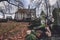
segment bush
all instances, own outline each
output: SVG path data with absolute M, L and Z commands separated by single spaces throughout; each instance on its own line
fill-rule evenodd
M 35 35 L 33 34 L 28 35 L 26 36 L 26 40 L 36 40 L 37 39 Z

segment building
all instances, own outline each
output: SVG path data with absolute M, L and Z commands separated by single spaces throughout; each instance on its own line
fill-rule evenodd
M 15 19 L 18 20 L 32 20 L 36 18 L 36 10 L 34 9 L 18 9 L 18 10 L 15 14 Z
M 11 13 L 9 14 L 3 14 L 5 15 L 5 19 L 10 18 L 10 16 L 13 20 L 15 16 L 15 13 Z

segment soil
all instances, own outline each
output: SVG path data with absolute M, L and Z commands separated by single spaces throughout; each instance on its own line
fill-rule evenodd
M 27 22 L 16 22 L 10 21 L 8 22 L 4 22 L 0 23 L 0 39 L 3 40 L 7 39 L 8 40 L 25 40 L 26 32 L 28 29 L 29 23 Z

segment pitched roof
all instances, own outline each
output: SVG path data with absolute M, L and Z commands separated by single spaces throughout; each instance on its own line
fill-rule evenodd
M 35 13 L 37 11 L 34 9 L 20 9 L 16 12 L 23 13 Z

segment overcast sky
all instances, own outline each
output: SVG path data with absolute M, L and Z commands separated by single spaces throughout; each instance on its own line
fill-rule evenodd
M 25 8 L 27 8 L 30 3 L 30 0 L 21 0 L 24 5 Z M 55 4 L 57 0 L 48 0 L 50 1 L 50 5 L 54 5 Z M 14 3 L 14 0 L 11 0 L 12 3 Z M 1 5 L 0 6 L 4 5 L 2 4 L 4 3 L 0 3 Z
M 5 5 L 8 5 L 9 4 L 11 8 L 8 9 L 10 9 L 10 13 L 15 13 L 17 11 L 18 7 L 15 6 L 10 4 L 9 3 L 5 1 L 3 4 L 3 2 L 0 2 L 0 8 L 6 9 L 4 5 L 5 2 Z M 29 3 L 30 5 L 30 0 L 20 0 L 23 4 L 25 8 L 28 8 Z M 56 4 L 57 0 L 49 0 L 49 2 L 51 6 Z M 9 0 L 12 2 L 10 3 L 18 4 L 14 2 L 14 0 Z M 2 14 L 0 12 L 0 17 L 2 17 Z M 5 11 L 8 13 L 9 13 L 9 10 Z M 35 1 L 36 1 L 37 0 L 35 0 Z
M 25 8 L 28 8 L 29 3 L 30 5 L 30 0 L 22 0 L 23 4 L 24 4 Z
M 30 0 L 21 0 L 23 3 L 26 8 L 30 3 Z M 49 0 L 50 4 L 50 5 L 54 5 L 57 1 L 58 0 Z
M 50 5 L 54 5 L 57 1 L 58 0 L 49 0 L 50 4 Z
M 28 8 L 29 3 L 30 5 L 30 0 L 21 0 L 21 1 L 24 5 L 25 8 Z M 12 13 L 16 11 L 17 7 L 13 5 L 9 5 L 13 8 L 9 10 L 15 10 L 13 11 L 12 12 Z M 48 0 L 50 1 L 50 5 L 54 5 L 55 4 L 57 0 Z M 0 7 L 3 7 L 4 9 L 4 3 L 2 2 L 0 2 Z M 6 3 L 5 1 L 5 5 L 8 5 L 7 1 Z M 14 3 L 14 0 L 11 0 L 12 3 Z

